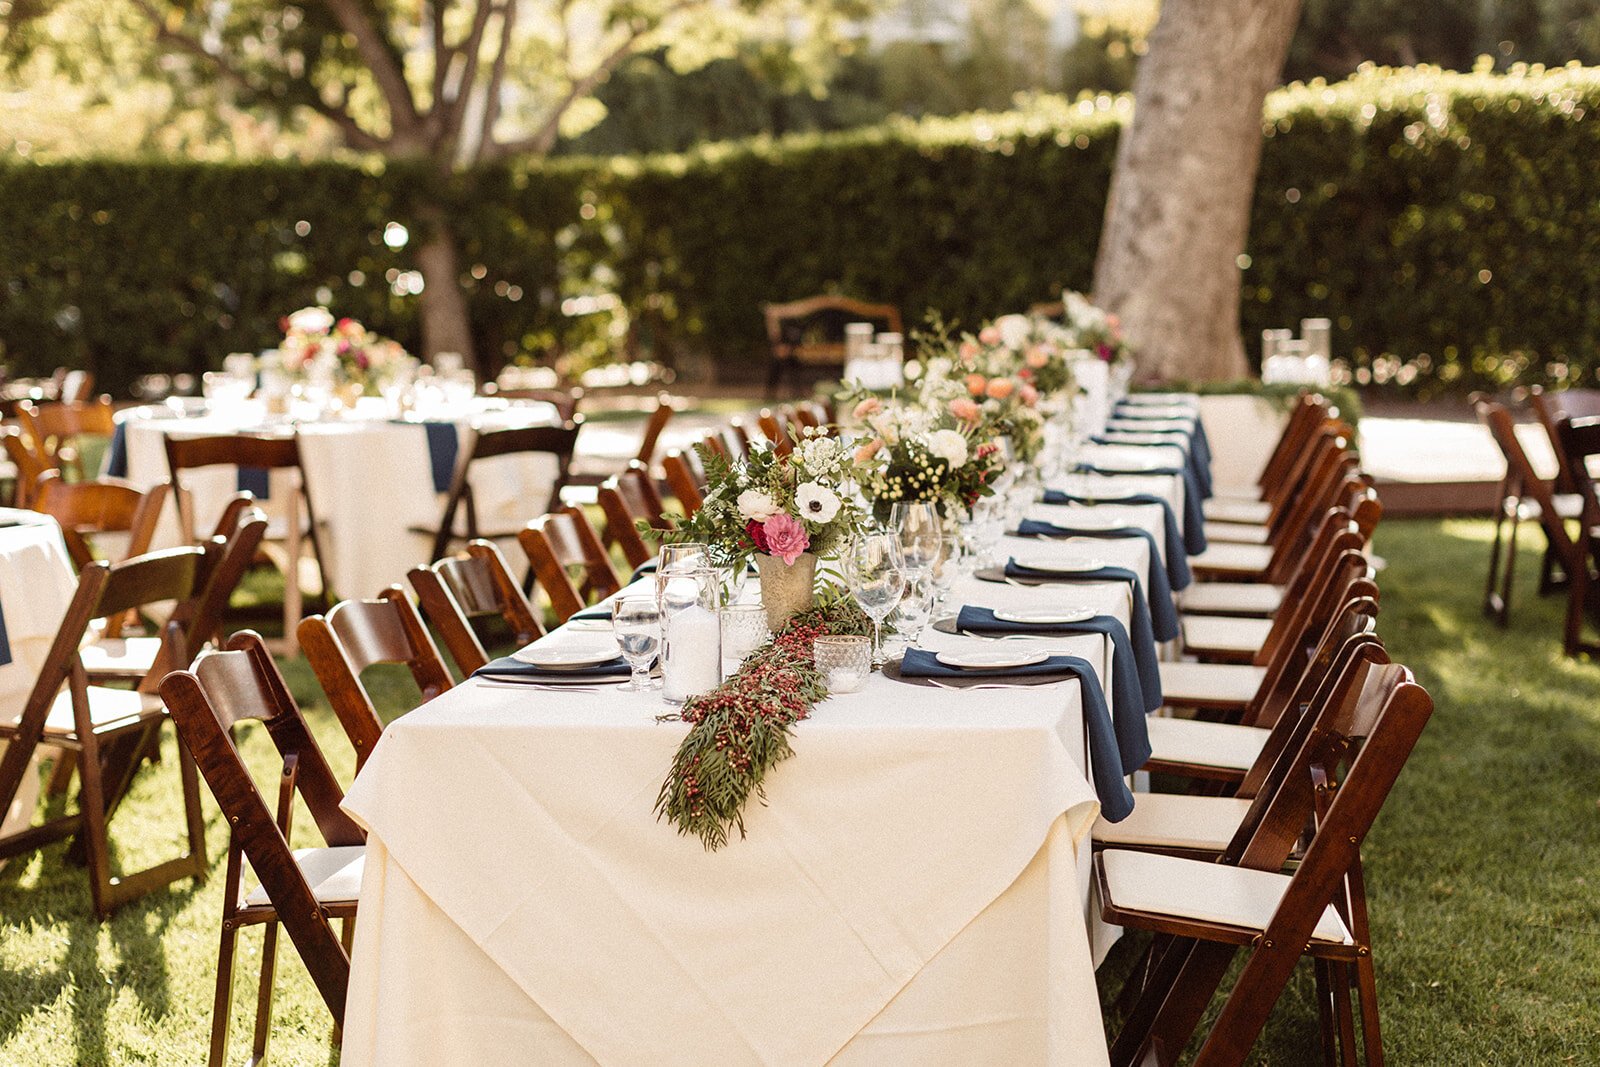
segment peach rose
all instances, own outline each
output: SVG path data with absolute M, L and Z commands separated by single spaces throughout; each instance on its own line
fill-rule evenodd
M 983 395 L 989 382 L 981 374 L 970 374 L 965 379 L 965 385 L 971 395 L 975 397 Z
M 881 411 L 883 406 L 880 400 L 874 397 L 869 397 L 860 401 L 853 410 L 853 417 L 858 420 L 864 419 Z
M 863 464 L 871 460 L 883 446 L 883 441 L 879 438 L 874 438 L 858 448 L 854 454 L 854 461 L 858 464 Z
M 1039 394 L 1037 389 L 1031 385 L 1025 384 L 1021 386 L 1019 394 L 1022 402 L 1024 405 L 1031 408 L 1036 404 L 1039 398 Z
M 970 340 L 964 340 L 958 347 L 958 355 L 965 362 L 969 364 L 975 359 L 979 352 L 979 348 L 977 344 Z
M 991 346 L 999 344 L 1002 338 L 1000 330 L 994 324 L 983 328 L 978 335 L 978 339 L 982 344 Z
M 1002 378 L 996 378 L 989 381 L 984 391 L 988 397 L 998 400 L 1003 400 L 1010 396 L 1015 388 L 1014 384 L 1010 379 Z
M 966 397 L 960 397 L 951 401 L 949 405 L 950 414 L 959 420 L 970 423 L 975 423 L 979 420 L 981 412 L 976 402 Z
M 1028 367 L 1035 369 L 1042 368 L 1048 363 L 1049 357 L 1047 350 L 1042 346 L 1033 346 L 1026 354 L 1025 361 Z

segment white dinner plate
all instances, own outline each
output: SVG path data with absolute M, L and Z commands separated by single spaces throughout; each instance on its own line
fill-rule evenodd
M 535 644 L 520 649 L 512 654 L 513 658 L 540 668 L 554 670 L 573 670 L 597 666 L 616 660 L 619 654 L 615 647 L 606 648 L 562 646 L 549 647 Z
M 977 670 L 990 670 L 1025 667 L 1045 662 L 1051 654 L 1046 651 L 1027 652 L 1014 650 L 1000 651 L 941 651 L 936 654 L 937 661 L 943 665 L 960 669 Z
M 1104 560 L 1096 558 L 1072 559 L 1049 558 L 1043 559 L 1033 559 L 1014 557 L 1019 566 L 1046 573 L 1070 574 L 1096 571 L 1101 569 L 1107 565 Z
M 1051 625 L 1075 623 L 1090 620 L 1098 614 L 1093 608 L 1074 607 L 1053 610 L 1010 610 L 996 609 L 992 612 L 997 620 L 1024 625 Z
M 564 628 L 569 631 L 580 632 L 611 632 L 613 628 L 612 620 L 605 618 L 579 618 L 574 616 L 564 624 Z
M 1089 530 L 1108 530 L 1128 525 L 1125 517 L 1079 509 L 1063 513 L 1041 520 L 1069 528 Z

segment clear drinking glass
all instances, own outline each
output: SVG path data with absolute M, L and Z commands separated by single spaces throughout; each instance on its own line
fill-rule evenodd
M 718 613 L 720 628 L 724 679 L 735 672 L 746 657 L 764 645 L 771 638 L 765 607 L 759 603 L 751 604 L 734 604 L 720 608 Z
M 943 529 L 942 520 L 934 502 L 902 502 L 892 503 L 889 516 L 889 527 L 897 534 L 905 570 L 912 575 L 923 575 L 931 572 L 938 560 Z
M 978 566 L 990 566 L 994 564 L 994 550 L 1004 532 L 1006 514 L 1003 496 L 980 499 L 974 504 L 969 523 L 962 529 Z
M 895 629 L 908 647 L 914 647 L 919 643 L 923 632 L 931 619 L 933 607 L 933 590 L 931 576 L 911 576 L 908 580 L 905 592 L 895 610 Z
M 935 606 L 942 606 L 954 584 L 955 580 L 961 574 L 964 562 L 960 535 L 946 532 L 941 535 L 939 559 L 932 571 L 930 579 L 932 584 Z
M 881 647 L 881 624 L 899 602 L 904 592 L 906 579 L 897 535 L 888 533 L 869 533 L 856 538 L 844 552 L 842 562 L 844 575 L 856 601 L 874 623 L 873 647 L 875 652 Z
M 635 595 L 617 598 L 612 605 L 613 632 L 622 654 L 632 670 L 630 681 L 619 688 L 625 691 L 650 691 L 658 686 L 649 676 L 650 664 L 656 657 L 660 648 L 662 632 L 661 609 L 655 597 Z
M 814 639 L 814 661 L 828 688 L 830 695 L 852 693 L 861 688 L 871 670 L 872 650 L 871 643 L 865 637 L 844 635 L 823 635 Z
M 710 567 L 709 547 L 705 544 L 692 542 L 662 544 L 659 550 L 656 573 L 656 584 L 658 598 L 665 592 L 668 574 L 673 572 L 697 570 Z

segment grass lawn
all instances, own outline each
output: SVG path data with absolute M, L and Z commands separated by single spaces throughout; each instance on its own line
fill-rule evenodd
M 1559 653 L 1560 601 L 1534 599 L 1537 534 L 1525 541 L 1513 629 L 1498 631 L 1477 612 L 1490 528 L 1483 521 L 1393 522 L 1380 529 L 1376 548 L 1386 559 L 1380 629 L 1396 658 L 1411 665 L 1436 699 L 1437 712 L 1366 849 L 1383 1018 L 1390 1059 L 1397 1064 L 1596 1062 L 1600 1048 L 1600 664 L 1567 662 Z M 203 886 L 180 885 L 124 908 L 105 926 L 92 920 L 85 880 L 56 847 L 0 871 L 0 1064 L 200 1063 L 209 1027 L 221 870 Z M 175 849 L 181 822 L 170 736 L 167 761 L 144 772 L 111 828 L 120 863 L 141 866 Z M 273 1049 L 278 1063 L 332 1063 L 327 1015 L 291 948 L 280 954 Z M 1317 1057 L 1309 972 L 1303 970 L 1257 1049 L 1261 1063 L 1304 1064 Z M 343 781 L 354 765 L 348 746 L 302 663 L 288 667 L 289 680 Z M 243 935 L 234 1030 L 235 1061 L 243 1062 L 259 932 Z M 416 697 L 408 678 L 388 675 L 375 688 L 394 714 Z M 276 771 L 270 744 L 258 730 L 247 739 L 247 751 L 266 782 Z M 225 828 L 211 806 L 208 837 L 214 862 L 223 856 Z M 1118 949 L 1106 967 L 1126 966 L 1129 950 Z

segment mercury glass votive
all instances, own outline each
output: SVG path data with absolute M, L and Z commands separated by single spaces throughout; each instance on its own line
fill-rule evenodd
M 872 654 L 872 641 L 864 636 L 825 635 L 814 638 L 814 658 L 817 669 L 823 678 L 831 695 L 852 693 L 861 689 L 871 668 Z

